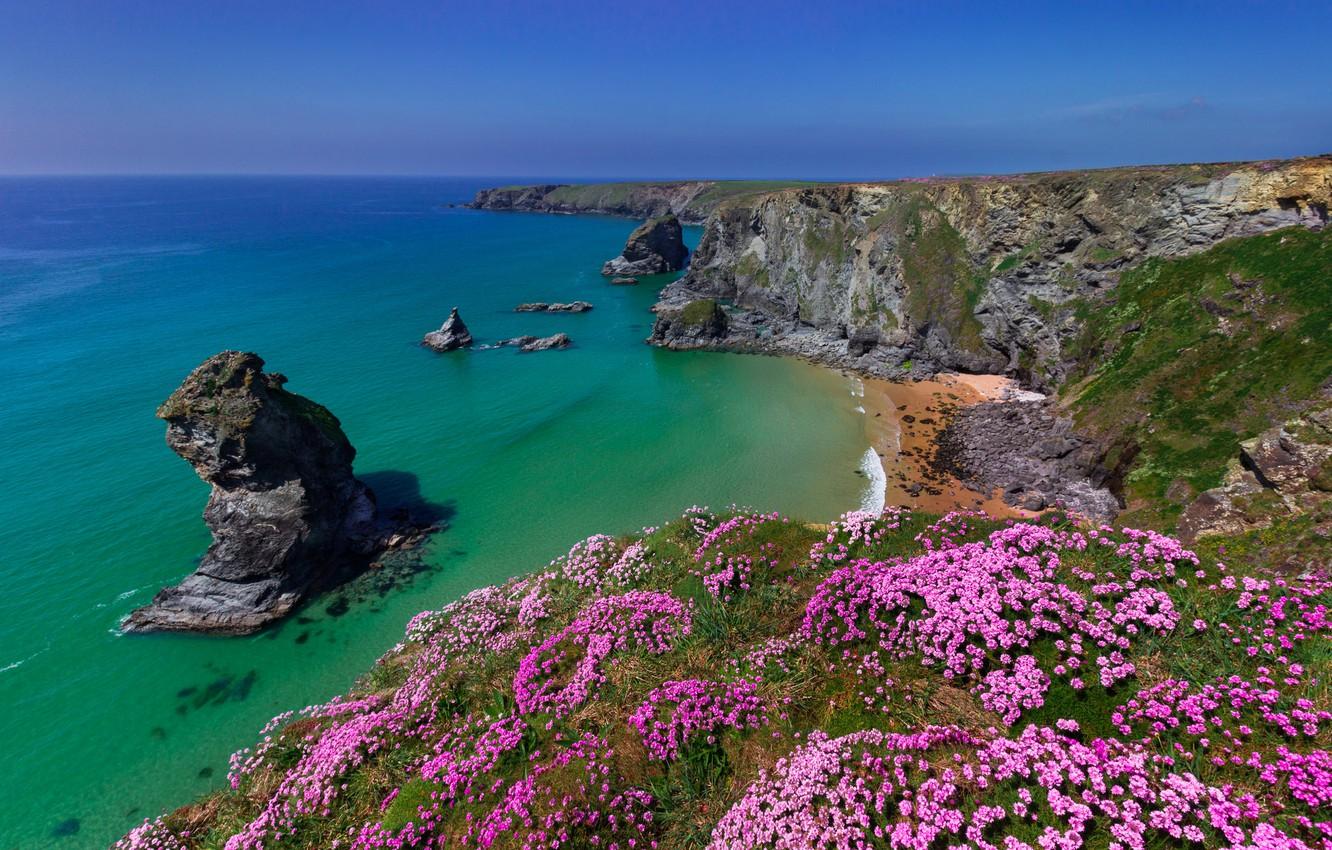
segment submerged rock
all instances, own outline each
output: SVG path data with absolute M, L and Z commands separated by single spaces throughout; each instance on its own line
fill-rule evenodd
M 683 268 L 688 253 L 682 238 L 682 229 L 679 221 L 673 213 L 646 221 L 632 232 L 621 255 L 605 263 L 602 269 L 602 275 L 627 276 L 671 272 Z
M 533 302 L 520 304 L 514 308 L 514 312 L 568 312 L 581 313 L 593 309 L 593 304 L 580 300 L 567 303 L 561 303 Z
M 203 516 L 214 538 L 196 570 L 179 584 L 160 590 L 151 603 L 131 613 L 122 626 L 125 631 L 181 630 L 244 634 L 287 614 L 312 588 L 338 575 L 347 563 L 346 556 L 379 548 L 387 530 L 403 531 L 405 524 L 387 525 L 378 522 L 373 492 L 351 474 L 355 452 L 335 416 L 322 405 L 286 390 L 284 375 L 263 372 L 264 361 L 254 353 L 223 351 L 198 366 L 156 412 L 167 424 L 166 443 L 213 487 Z
M 639 283 L 638 279 L 633 277 L 616 277 L 611 280 L 611 284 L 623 286 L 636 285 Z
M 438 352 L 445 352 L 472 345 L 473 338 L 465 324 L 460 318 L 457 307 L 454 307 L 446 320 L 438 330 L 426 334 L 423 339 L 424 345 Z
M 647 341 L 652 344 L 677 349 L 700 348 L 708 347 L 727 337 L 730 322 L 725 311 L 714 299 L 698 299 L 679 306 L 667 307 L 658 304 L 657 315 L 651 335 Z
M 561 332 L 547 337 L 539 337 L 527 335 L 502 340 L 497 343 L 495 347 L 517 347 L 520 352 L 529 352 L 567 348 L 573 342 L 567 334 Z

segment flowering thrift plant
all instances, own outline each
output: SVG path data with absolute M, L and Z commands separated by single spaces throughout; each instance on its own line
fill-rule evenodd
M 977 848 L 981 850 L 1135 850 L 1202 847 L 1332 850 L 1331 579 L 1316 569 L 1274 574 L 1204 558 L 1154 531 L 1073 526 L 1061 519 L 1023 524 L 960 513 L 937 518 L 898 509 L 847 514 L 829 528 L 804 525 L 770 513 L 694 509 L 674 521 L 627 538 L 590 536 L 538 573 L 474 592 L 409 622 L 405 637 L 348 696 L 274 717 L 255 745 L 233 756 L 228 788 L 197 804 L 144 822 L 119 841 L 115 850 L 410 850 L 414 848 L 715 848 Z

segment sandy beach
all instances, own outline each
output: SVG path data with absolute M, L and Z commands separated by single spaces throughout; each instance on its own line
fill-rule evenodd
M 930 463 L 935 438 L 952 411 L 959 407 L 1000 399 L 1006 392 L 1020 390 L 1015 382 L 1005 376 L 946 374 L 932 379 L 899 383 L 862 377 L 866 432 L 873 450 L 879 455 L 887 479 L 885 503 L 941 513 L 959 509 L 981 509 L 995 516 L 1028 517 L 1033 513 L 1004 504 L 998 492 L 985 495 L 969 489 L 956 480 L 933 469 Z

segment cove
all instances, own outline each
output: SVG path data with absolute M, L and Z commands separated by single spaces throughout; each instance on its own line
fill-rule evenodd
M 594 531 L 634 531 L 697 504 L 741 504 L 826 522 L 866 496 L 865 423 L 848 377 L 789 359 L 659 351 L 644 345 L 660 278 L 612 288 L 597 273 L 636 223 L 623 219 L 481 212 L 449 207 L 483 187 L 519 179 L 63 178 L 0 180 L 0 583 L 0 821 L 0 847 L 101 848 L 140 820 L 225 783 L 229 753 L 252 743 L 268 717 L 341 693 L 400 637 L 408 618 L 473 589 L 536 568 Z M 200 516 L 208 489 L 166 446 L 154 409 L 202 359 L 225 348 L 255 350 L 299 392 L 331 408 L 358 451 L 355 469 L 384 502 L 427 510 L 448 526 L 428 546 L 416 575 L 372 575 L 317 599 L 276 627 L 246 638 L 117 634 L 118 620 L 191 570 L 209 541 Z M 417 344 L 456 304 L 480 344 L 523 334 L 569 333 L 575 344 L 567 351 L 519 354 L 511 349 L 435 355 Z M 586 314 L 514 314 L 518 302 L 579 300 L 596 305 Z

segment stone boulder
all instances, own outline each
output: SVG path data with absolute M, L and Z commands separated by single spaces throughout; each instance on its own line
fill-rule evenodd
M 1332 508 L 1332 404 L 1325 400 L 1299 416 L 1239 443 L 1239 451 L 1230 464 L 1220 486 L 1203 492 L 1183 511 L 1176 529 L 1180 539 L 1190 543 L 1207 536 L 1238 534 L 1267 527 L 1276 519 L 1324 513 Z
M 688 253 L 682 238 L 682 229 L 679 221 L 673 213 L 646 221 L 632 232 L 621 255 L 604 263 L 601 274 L 608 276 L 630 276 L 665 273 L 683 269 Z
M 422 344 L 438 352 L 445 352 L 469 346 L 473 343 L 473 338 L 465 324 L 460 317 L 457 307 L 453 307 L 446 321 L 438 330 L 427 333 L 424 337 Z
M 335 416 L 322 405 L 285 389 L 286 377 L 263 371 L 264 361 L 254 353 L 226 351 L 205 360 L 156 411 L 167 424 L 166 443 L 212 487 L 203 517 L 214 538 L 195 571 L 178 584 L 161 590 L 150 604 L 134 611 L 122 625 L 126 631 L 180 630 L 246 634 L 288 613 L 310 590 L 331 579 L 346 565 L 346 556 L 374 551 L 389 530 L 379 523 L 373 493 L 351 473 L 355 452 Z

